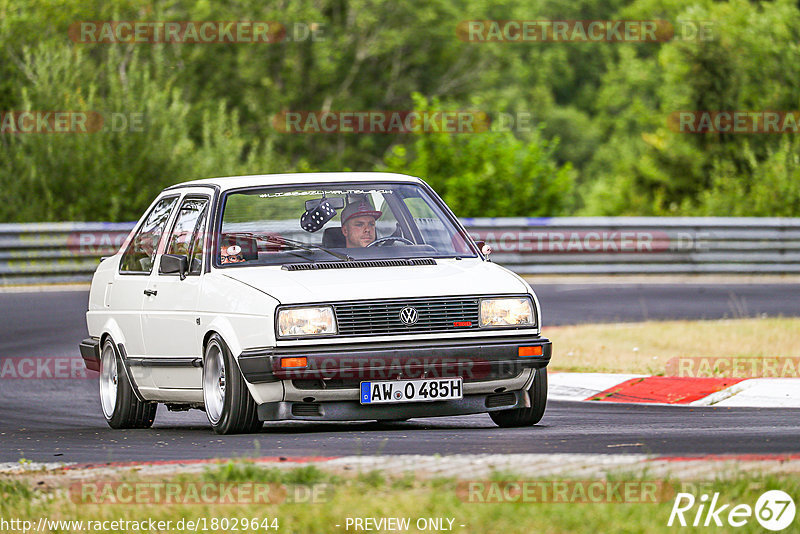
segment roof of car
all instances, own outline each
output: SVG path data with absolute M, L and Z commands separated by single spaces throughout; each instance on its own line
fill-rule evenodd
M 296 173 L 238 176 L 200 179 L 181 183 L 171 186 L 167 189 L 197 186 L 218 186 L 222 191 L 248 187 L 293 184 L 306 184 L 340 182 L 376 182 L 389 181 L 420 182 L 420 178 L 394 173 L 370 172 L 322 172 L 320 173 Z

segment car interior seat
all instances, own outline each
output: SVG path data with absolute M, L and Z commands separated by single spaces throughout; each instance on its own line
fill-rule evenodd
M 322 239 L 322 246 L 326 248 L 346 248 L 346 241 L 342 231 L 341 227 L 324 228 Z

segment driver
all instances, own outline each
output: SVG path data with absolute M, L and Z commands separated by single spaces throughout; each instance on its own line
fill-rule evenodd
M 375 210 L 364 200 L 349 203 L 344 209 L 341 214 L 342 227 L 342 234 L 344 235 L 347 248 L 359 248 L 369 246 L 376 238 L 376 220 L 382 216 L 382 212 Z

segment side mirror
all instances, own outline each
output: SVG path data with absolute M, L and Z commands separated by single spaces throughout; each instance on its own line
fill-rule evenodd
M 189 269 L 188 259 L 187 256 L 183 255 L 164 254 L 161 258 L 159 269 L 159 274 L 179 274 L 181 280 L 185 279 Z
M 483 255 L 487 257 L 492 253 L 492 248 L 484 241 L 476 241 L 475 243 L 478 248 Z

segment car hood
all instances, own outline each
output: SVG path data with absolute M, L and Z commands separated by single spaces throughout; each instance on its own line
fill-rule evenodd
M 283 304 L 314 302 L 457 295 L 525 293 L 529 289 L 517 276 L 496 264 L 475 259 L 460 260 L 446 259 L 437 261 L 436 265 L 411 266 L 407 267 L 348 268 L 314 271 L 288 271 L 272 266 L 226 268 L 222 274 L 255 288 L 275 298 Z

